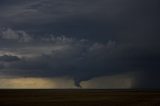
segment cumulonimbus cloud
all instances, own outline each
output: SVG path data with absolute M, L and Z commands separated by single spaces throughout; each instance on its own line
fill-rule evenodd
M 7 44 L 9 40 L 12 44 L 13 45 L 1 47 L 2 52 L 0 60 L 2 60 L 0 64 L 5 64 L 2 70 L 7 70 L 2 72 L 2 74 L 8 74 L 18 76 L 28 76 L 37 77 L 35 76 L 44 77 L 69 76 L 74 78 L 77 85 L 79 85 L 80 81 L 83 80 L 87 80 L 91 77 L 96 75 L 97 72 L 101 65 L 104 67 L 104 63 L 103 63 L 107 55 L 111 55 L 111 54 L 114 49 L 116 45 L 116 42 L 112 41 L 108 41 L 108 43 L 104 44 L 96 42 L 91 42 L 87 40 L 84 39 L 78 40 L 72 38 L 68 38 L 64 36 L 59 37 L 55 37 L 51 35 L 47 36 L 49 37 L 39 39 L 35 39 L 31 36 L 25 32 L 21 31 L 15 31 L 11 29 L 7 29 L 2 32 L 1 33 L 1 40 L 5 40 L 4 45 L 5 43 Z M 26 46 L 26 44 L 36 44 L 34 45 L 30 45 Z M 32 56 L 28 57 L 28 55 L 29 54 Z M 32 40 L 28 40 L 29 37 Z M 24 38 L 24 41 L 20 40 Z M 27 43 L 26 41 L 25 39 L 27 39 Z M 34 51 L 36 52 L 31 52 Z
M 117 44 L 117 42 L 110 40 L 106 43 L 102 43 L 90 41 L 85 39 L 78 39 L 70 38 L 63 36 L 56 37 L 53 35 L 49 35 L 45 37 L 39 37 L 39 39 L 34 38 L 34 36 L 22 31 L 17 31 L 10 29 L 0 33 L 2 34 L 0 39 L 2 44 L 0 48 L 1 50 L 0 55 L 0 74 L 4 76 L 11 76 L 43 77 L 51 78 L 54 77 L 61 77 L 65 76 L 73 78 L 76 86 L 80 86 L 81 81 L 89 80 L 96 77 L 114 75 L 123 73 L 137 70 L 141 72 L 145 71 L 150 74 L 152 68 L 158 69 L 157 62 L 157 56 L 153 56 L 156 52 L 153 51 L 151 52 L 146 49 L 132 45 Z M 24 41 L 20 40 L 21 39 L 29 38 L 32 40 Z M 25 37 L 20 35 L 18 32 L 23 32 L 25 35 Z M 7 37 L 3 37 L 6 33 Z M 14 35 L 8 35 L 8 33 L 12 34 Z

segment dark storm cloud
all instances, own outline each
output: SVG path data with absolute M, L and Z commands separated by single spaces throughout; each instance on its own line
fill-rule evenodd
M 1 9 L 2 13 L 1 18 L 2 16 L 6 25 L 7 22 L 9 27 L 10 26 L 18 29 L 27 30 L 28 32 L 32 32 L 44 35 L 47 33 L 56 33 L 65 34 L 66 36 L 80 38 L 85 38 L 94 40 L 105 41 L 109 39 L 128 42 L 133 41 L 131 40 L 137 41 L 137 40 L 141 41 L 144 37 L 150 40 L 151 36 L 147 33 L 153 34 L 152 33 L 156 34 L 158 30 L 156 30 L 158 23 L 157 24 L 158 18 L 157 19 L 158 7 L 158 0 L 149 1 L 139 0 L 120 0 L 122 1 L 116 0 L 102 0 L 96 1 L 98 0 L 74 1 L 70 0 L 68 1 L 62 0 L 58 1 L 52 0 L 37 0 L 33 1 L 20 1 L 12 3 L 8 3 L 5 9 Z M 140 35 L 139 36 L 134 35 Z
M 151 88 L 150 85 L 154 88 L 159 87 L 158 83 L 160 80 L 158 77 L 160 68 L 159 65 L 160 56 L 159 29 L 159 1 L 157 0 L 90 0 L 81 1 L 77 0 L 29 0 L 2 0 L 0 3 L 0 20 L 2 28 L 0 32 L 0 54 L 3 61 L 0 64 L 2 66 L 1 70 L 1 74 L 6 74 L 22 76 L 48 77 L 61 76 L 69 76 L 75 79 L 77 86 L 83 80 L 88 80 L 94 77 L 116 74 L 133 71 L 139 72 L 139 76 L 135 83 L 135 87 L 147 88 Z M 9 62 L 12 57 L 21 59 L 19 61 Z M 4 26 L 12 27 L 14 29 L 2 27 Z M 8 60 L 6 62 L 6 55 Z
M 69 1 L 61 0 L 57 1 L 53 0 L 36 0 L 32 1 L 18 1 L 13 3 L 9 3 L 5 6 L 6 7 L 1 9 L 1 18 L 3 19 L 2 23 L 5 22 L 5 24 L 8 23 L 8 26 L 12 26 L 14 27 L 21 28 L 24 30 L 28 30 L 34 32 L 40 32 L 47 33 L 51 32 L 56 33 L 54 32 L 61 33 L 65 33 L 65 34 L 82 38 L 87 37 L 95 39 L 101 39 L 96 37 L 97 33 L 102 39 L 101 40 L 105 37 L 104 34 L 106 34 L 111 38 L 113 37 L 111 37 L 114 33 L 114 31 L 112 23 L 114 19 L 125 11 L 123 10 L 128 9 L 128 7 L 133 4 L 132 3 L 133 1 L 129 2 L 126 0 L 122 0 L 120 3 L 119 0 L 99 0 L 101 1 L 93 0 L 77 1 L 67 0 Z
M 52 39 L 48 39 L 53 41 L 48 41 L 46 42 L 46 39 L 41 39 L 38 45 L 36 46 L 28 46 L 28 48 L 24 48 L 26 43 L 33 43 L 31 42 L 19 42 L 19 40 L 18 40 L 13 43 L 17 43 L 22 45 L 17 49 L 21 49 L 19 51 L 15 50 L 11 51 L 8 46 L 5 50 L 3 48 L 2 50 L 2 54 L 9 53 L 13 55 L 16 55 L 18 59 L 20 56 L 20 60 L 16 62 L 12 63 L 8 62 L 6 66 L 2 69 L 1 74 L 6 75 L 24 76 L 41 77 L 52 77 L 63 76 L 67 76 L 71 77 L 75 79 L 77 85 L 83 80 L 87 80 L 95 76 L 99 76 L 103 73 L 105 73 L 104 67 L 105 68 L 106 67 L 104 63 L 109 54 L 110 56 L 112 51 L 115 48 L 116 44 L 114 41 L 109 41 L 105 44 L 93 42 L 88 41 L 84 39 L 80 40 L 62 37 Z M 99 72 L 98 73 L 98 69 L 103 69 Z M 94 67 L 90 66 L 94 64 Z M 45 45 L 43 43 L 48 43 Z M 12 39 L 13 41 L 16 39 Z M 96 59 L 95 63 L 94 59 Z M 43 45 L 43 47 L 40 46 Z M 24 52 L 21 51 L 23 50 Z M 106 72 L 109 73 L 111 72 Z
M 15 56 L 3 55 L 4 56 L 0 56 L 0 62 L 11 62 L 21 60 L 19 58 Z
M 34 46 L 34 45 L 26 46 L 29 48 L 24 49 L 25 45 L 23 44 L 31 44 L 29 43 L 37 44 L 32 42 L 37 40 L 32 38 L 32 41 L 28 42 L 19 42 L 19 38 L 15 41 L 15 39 L 8 39 L 11 37 L 7 37 L 7 41 L 8 40 L 13 40 L 15 44 L 21 44 L 20 51 L 15 51 L 5 50 L 4 54 L 9 53 L 16 55 L 11 57 L 16 57 L 20 60 L 12 63 L 9 62 L 1 68 L 1 73 L 2 75 L 25 76 L 30 77 L 28 76 L 35 77 L 55 77 L 68 76 L 74 79 L 77 86 L 79 86 L 80 82 L 86 80 L 96 77 L 107 75 L 114 75 L 126 72 L 135 71 L 139 71 L 140 73 L 144 72 L 145 73 L 150 73 L 153 68 L 155 73 L 159 68 L 159 64 L 158 60 L 159 60 L 157 51 L 148 51 L 144 48 L 139 48 L 128 45 L 119 45 L 114 41 L 109 41 L 106 43 L 91 42 L 87 40 L 78 40 L 70 38 L 63 37 L 46 39 L 42 38 L 37 41 L 39 41 L 38 45 Z M 48 48 L 51 44 L 52 48 Z M 51 39 L 53 41 L 47 41 Z M 45 47 L 40 47 L 43 45 Z M 142 74 L 141 78 L 144 76 Z M 16 32 L 18 31 L 13 31 Z

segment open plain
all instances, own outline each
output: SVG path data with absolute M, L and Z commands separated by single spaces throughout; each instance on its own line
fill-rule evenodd
M 101 90 L 85 89 L 87 90 L 81 89 L 73 89 L 49 90 L 42 90 L 38 89 L 34 90 L 28 89 L 17 89 L 13 90 L 0 90 L 0 106 L 160 106 L 160 91 L 136 90 Z

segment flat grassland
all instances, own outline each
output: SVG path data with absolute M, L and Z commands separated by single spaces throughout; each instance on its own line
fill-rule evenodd
M 60 90 L 39 90 L 41 89 L 31 90 L 20 90 L 16 89 L 18 90 L 0 90 L 0 106 L 160 106 L 160 91 L 150 91 L 124 90 L 92 90 L 76 89 L 64 90 L 66 89 Z

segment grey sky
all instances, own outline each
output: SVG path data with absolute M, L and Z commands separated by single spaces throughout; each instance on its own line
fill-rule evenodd
M 128 78 L 134 79 L 131 88 L 160 88 L 159 81 L 160 70 L 159 63 L 160 58 L 159 27 L 160 22 L 159 21 L 159 0 L 82 0 L 10 0 L 1 0 L 0 5 L 0 76 L 7 77 L 17 77 L 46 78 L 69 77 L 74 81 L 76 86 L 80 86 L 84 81 L 90 81 L 90 83 L 84 82 L 94 88 L 98 88 L 100 80 L 93 80 L 97 78 L 106 77 L 106 88 L 112 88 L 112 79 L 114 84 L 116 78 L 117 79 L 128 80 Z M 121 86 L 117 83 L 113 88 L 120 88 L 124 85 Z M 130 72 L 129 76 L 123 78 L 118 76 L 124 76 Z M 97 83 L 97 85 L 93 86 L 92 85 Z M 82 85 L 86 87 L 88 85 Z

